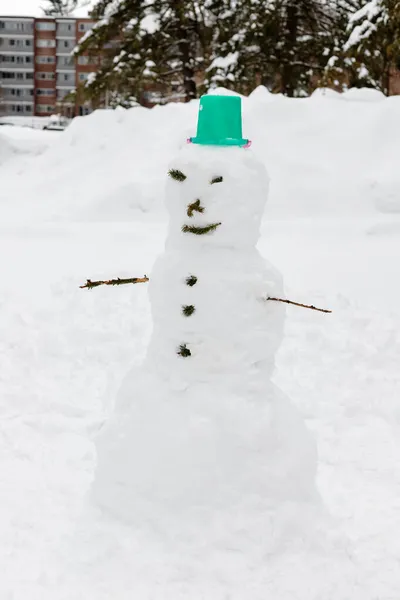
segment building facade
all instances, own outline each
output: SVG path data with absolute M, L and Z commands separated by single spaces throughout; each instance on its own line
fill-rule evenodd
M 65 116 L 70 117 L 90 112 L 89 105 L 69 102 L 65 100 L 69 93 L 85 83 L 89 73 L 96 70 L 96 64 L 91 63 L 88 56 L 82 56 L 76 59 L 70 55 L 77 43 L 86 32 L 93 27 L 94 21 L 87 18 L 52 18 L 0 17 L 0 116 L 48 116 L 60 112 Z

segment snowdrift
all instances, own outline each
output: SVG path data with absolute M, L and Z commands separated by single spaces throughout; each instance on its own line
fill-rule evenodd
M 308 99 L 291 99 L 271 94 L 261 86 L 243 100 L 244 134 L 254 140 L 254 149 L 266 164 L 272 180 L 271 193 L 267 214 L 276 218 L 322 216 L 368 216 L 380 211 L 400 211 L 400 177 L 397 173 L 395 159 L 400 127 L 397 116 L 400 108 L 400 97 L 387 98 L 374 90 L 353 90 L 341 95 L 331 90 L 318 90 Z M 52 221 L 126 221 L 164 214 L 162 200 L 165 173 L 169 159 L 194 131 L 198 101 L 187 104 L 170 104 L 164 107 L 123 109 L 112 111 L 100 110 L 88 117 L 76 118 L 65 132 L 52 140 L 51 148 L 28 162 L 22 171 L 19 165 L 19 182 L 12 198 L 3 198 L 2 207 L 8 201 L 7 218 L 24 214 L 29 220 Z M 44 199 L 39 207 L 28 200 L 33 195 Z M 2 179 L 15 178 L 15 172 L 0 173 Z M 26 198 L 25 204 L 21 206 L 21 198 Z
M 14 157 L 19 157 L 20 155 L 37 156 L 46 150 L 50 142 L 49 136 L 46 132 L 38 131 L 32 129 L 3 125 L 0 130 L 0 169 L 3 164 Z
M 2 432 L 0 439 L 0 563 L 2 567 L 0 598 L 18 600 L 205 600 L 397 600 L 399 596 L 400 384 L 400 318 L 398 265 L 400 220 L 378 212 L 396 210 L 400 187 L 396 162 L 399 98 L 387 99 L 367 89 L 341 95 L 321 89 L 308 99 L 290 100 L 258 89 L 244 101 L 245 135 L 251 136 L 273 180 L 258 248 L 283 273 L 286 297 L 333 310 L 332 316 L 288 306 L 283 343 L 277 355 L 274 384 L 288 395 L 307 426 L 318 448 L 317 489 L 330 517 L 327 541 L 324 530 L 309 534 L 317 519 L 314 512 L 297 527 L 289 509 L 266 545 L 268 552 L 252 552 L 247 523 L 261 512 L 249 510 L 238 537 L 225 553 L 215 541 L 232 513 L 222 514 L 212 539 L 203 529 L 201 552 L 186 553 L 188 537 L 175 535 L 173 547 L 155 529 L 152 537 L 85 507 L 96 463 L 93 440 L 112 412 L 125 373 L 142 362 L 153 327 L 148 300 L 149 286 L 101 287 L 92 292 L 78 288 L 86 280 L 149 274 L 165 242 L 164 199 L 165 170 L 172 156 L 194 129 L 197 103 L 145 110 L 100 111 L 89 117 L 75 120 L 70 129 L 61 134 L 41 132 L 34 140 L 29 129 L 0 127 L 0 147 L 5 161 L 0 164 L 0 242 L 2 282 L 0 289 L 0 417 Z M 240 193 L 246 210 L 246 194 Z

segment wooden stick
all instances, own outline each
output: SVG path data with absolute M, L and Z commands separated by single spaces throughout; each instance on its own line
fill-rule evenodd
M 333 312 L 330 310 L 318 308 L 312 305 L 307 305 L 295 302 L 285 299 L 271 297 L 267 297 L 267 301 L 272 301 L 284 303 L 313 310 L 325 313 L 327 313 L 331 314 Z
M 81 290 L 85 288 L 92 289 L 102 285 L 106 285 L 111 286 L 129 284 L 146 283 L 150 280 L 146 275 L 141 278 L 132 278 L 122 279 L 120 278 L 102 281 L 92 281 L 88 279 L 85 285 L 79 286 Z
M 87 289 L 92 289 L 99 286 L 104 285 L 112 286 L 129 284 L 146 283 L 150 280 L 146 275 L 141 278 L 130 278 L 122 279 L 120 278 L 102 281 L 92 281 L 88 279 L 85 285 L 80 286 L 80 289 L 89 288 Z M 325 313 L 331 314 L 333 312 L 330 310 L 318 308 L 312 305 L 307 305 L 299 303 L 285 299 L 272 297 L 269 297 L 265 300 L 279 302 Z

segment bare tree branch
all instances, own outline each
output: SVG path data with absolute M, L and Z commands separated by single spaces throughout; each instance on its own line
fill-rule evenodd
M 300 303 L 299 303 L 285 299 L 270 297 L 269 296 L 266 300 L 268 301 L 272 301 L 284 303 L 313 310 L 325 313 L 332 313 L 332 311 L 330 310 L 318 308 L 312 305 L 307 305 Z
M 129 284 L 146 283 L 150 280 L 145 274 L 143 278 L 128 278 L 122 279 L 120 278 L 108 280 L 92 281 L 88 279 L 85 285 L 80 286 L 80 290 L 85 288 L 90 289 L 104 285 L 112 286 Z M 273 297 L 267 297 L 265 301 L 271 301 L 284 303 L 329 314 L 333 312 L 330 310 L 318 308 L 313 305 L 308 305 L 292 301 L 285 299 Z
M 80 289 L 89 288 L 87 289 L 92 289 L 99 286 L 104 285 L 112 286 L 129 284 L 146 283 L 150 280 L 146 275 L 141 278 L 132 278 L 122 279 L 120 278 L 108 280 L 92 281 L 88 279 L 85 285 L 80 286 Z

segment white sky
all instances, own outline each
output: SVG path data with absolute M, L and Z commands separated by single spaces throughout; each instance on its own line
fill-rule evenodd
M 45 0 L 0 0 L 0 16 L 42 16 L 43 14 L 41 7 L 46 4 Z M 87 16 L 89 6 L 76 12 L 76 16 Z M 95 4 L 95 0 L 91 0 L 91 5 Z

